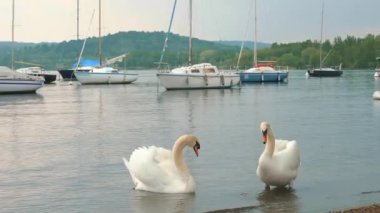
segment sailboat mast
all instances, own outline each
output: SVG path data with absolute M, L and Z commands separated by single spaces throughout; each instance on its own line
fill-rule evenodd
M 255 28 L 254 45 L 254 50 L 253 63 L 253 67 L 257 67 L 257 43 L 256 45 L 257 41 L 257 0 L 255 0 L 255 15 L 254 22 L 255 20 L 255 25 L 254 30 Z
M 320 69 L 322 69 L 322 46 L 323 32 L 323 28 L 324 12 L 324 1 L 322 1 L 322 7 L 321 22 L 321 27 L 320 42 Z
M 77 40 L 79 40 L 79 0 L 77 0 Z
M 170 23 L 167 31 L 165 40 L 163 48 L 161 54 L 159 63 L 158 68 L 160 68 L 162 63 L 165 51 L 167 46 L 169 34 L 171 30 L 173 19 L 176 7 L 177 1 L 178 0 L 174 0 L 174 3 L 171 16 L 170 21 Z
M 99 58 L 99 66 L 102 66 L 102 44 L 101 29 L 101 0 L 99 0 L 99 40 L 98 38 L 99 44 L 98 43 L 99 53 L 98 51 Z
M 190 5 L 189 6 L 189 25 L 190 23 L 189 30 L 189 53 L 188 64 L 191 65 L 192 63 L 192 0 L 189 0 Z
M 14 60 L 15 62 L 14 55 L 14 18 L 15 8 L 15 4 L 14 0 L 12 2 L 12 35 L 11 50 L 11 67 L 13 72 L 14 68 Z

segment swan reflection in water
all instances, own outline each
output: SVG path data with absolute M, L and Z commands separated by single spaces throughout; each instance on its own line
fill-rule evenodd
M 133 199 L 131 200 L 134 212 L 137 213 L 141 213 L 152 212 L 159 213 L 180 212 L 194 212 L 193 202 L 194 204 L 195 193 L 179 193 L 181 194 L 173 193 L 155 193 L 143 191 L 135 190 L 133 193 Z
M 259 209 L 263 212 L 298 212 L 299 207 L 298 198 L 296 194 L 294 189 L 291 189 L 283 187 L 277 187 L 271 190 L 265 190 L 262 192 L 257 196 L 257 200 L 259 201 L 260 205 Z

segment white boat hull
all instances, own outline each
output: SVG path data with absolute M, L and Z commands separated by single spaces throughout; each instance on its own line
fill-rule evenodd
M 0 94 L 17 93 L 32 93 L 37 92 L 35 91 L 43 86 L 43 81 L 39 80 L 29 80 L 9 79 L 0 79 Z
M 217 89 L 230 88 L 240 83 L 240 79 L 239 75 L 233 74 L 221 74 L 209 75 L 199 74 L 201 75 L 193 74 L 184 74 L 162 73 L 158 73 L 157 75 L 161 83 L 165 88 L 169 90 L 178 89 Z
M 380 91 L 375 91 L 373 94 L 373 99 L 376 100 L 380 100 Z
M 120 72 L 118 73 L 105 73 L 85 72 L 75 72 L 74 74 L 78 81 L 82 84 L 126 84 L 131 83 L 137 80 L 138 76 L 137 74 L 132 74 Z

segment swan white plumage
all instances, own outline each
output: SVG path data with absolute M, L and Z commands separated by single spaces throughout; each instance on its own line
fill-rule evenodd
M 163 148 L 154 146 L 136 148 L 131 155 L 129 161 L 123 158 L 125 164 L 130 174 L 135 185 L 134 189 L 153 192 L 168 193 L 190 193 L 195 192 L 196 185 L 194 179 L 190 173 L 186 163 L 183 158 L 183 149 L 187 146 L 192 147 L 197 157 L 198 156 L 200 145 L 197 138 L 192 135 L 183 135 L 177 139 L 173 146 L 172 150 L 168 150 Z
M 299 149 L 295 140 L 291 141 L 274 139 L 275 137 L 270 125 L 268 122 L 262 122 L 260 126 L 263 136 L 263 143 L 265 144 L 265 148 L 259 159 L 258 167 L 256 172 L 258 177 L 266 184 L 266 189 L 268 189 L 272 186 L 284 186 L 289 185 L 290 188 L 297 176 L 297 172 L 300 164 L 300 153 Z

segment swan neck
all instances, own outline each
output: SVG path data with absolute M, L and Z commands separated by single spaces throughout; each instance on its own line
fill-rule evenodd
M 266 153 L 272 156 L 274 152 L 275 144 L 275 138 L 273 133 L 271 129 L 268 129 L 267 136 L 267 141 L 266 145 L 265 150 Z
M 183 149 L 185 148 L 186 144 L 184 140 L 177 140 L 173 147 L 173 156 L 175 164 L 178 170 L 184 175 L 188 175 L 188 168 L 184 160 L 183 155 Z

